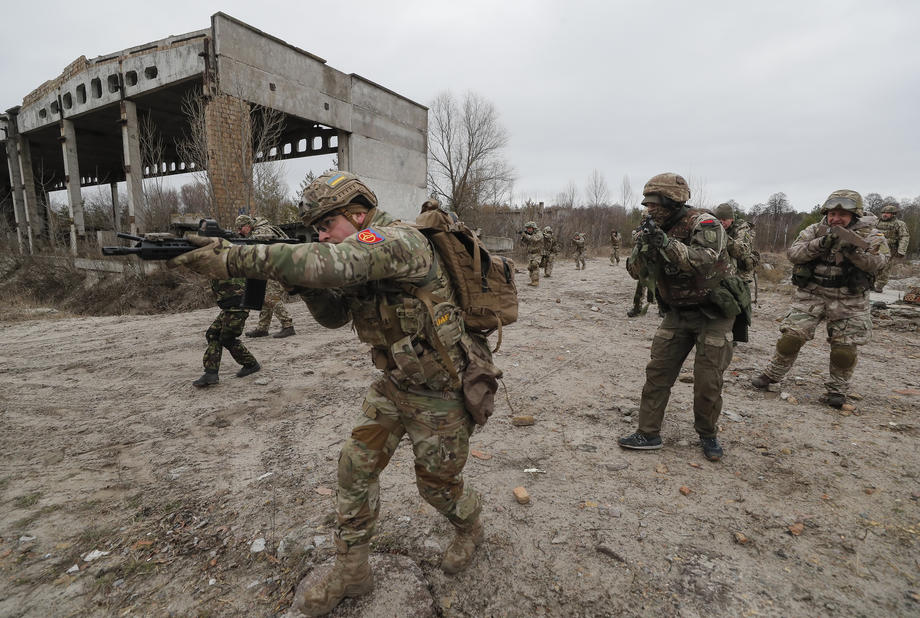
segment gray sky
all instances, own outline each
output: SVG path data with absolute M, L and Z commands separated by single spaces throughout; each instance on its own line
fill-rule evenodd
M 782 190 L 798 210 L 807 210 L 839 187 L 902 197 L 920 197 L 920 2 L 909 0 L 771 1 L 631 1 L 469 0 L 294 2 L 121 2 L 94 0 L 63 2 L 15 2 L 4 8 L 4 33 L 0 40 L 0 110 L 22 103 L 22 97 L 81 55 L 91 58 L 171 35 L 210 27 L 210 15 L 219 10 L 323 58 L 337 70 L 357 73 L 425 105 L 444 89 L 460 96 L 469 89 L 493 102 L 512 138 L 506 156 L 517 171 L 514 199 L 552 200 L 571 180 L 583 192 L 591 171 L 602 172 L 616 201 L 622 177 L 628 175 L 636 193 L 650 176 L 667 170 L 681 173 L 714 204 L 733 198 L 747 208 Z

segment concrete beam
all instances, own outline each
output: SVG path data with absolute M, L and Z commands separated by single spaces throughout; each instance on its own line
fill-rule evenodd
M 144 202 L 143 187 L 143 162 L 141 153 L 136 105 L 133 101 L 123 100 L 120 107 L 121 113 L 123 154 L 127 193 L 128 215 L 128 226 L 131 234 L 136 235 L 139 230 L 147 231 L 143 217 L 143 207 Z
M 41 237 L 45 223 L 40 213 L 36 190 L 36 186 L 32 163 L 31 148 L 29 140 L 20 134 L 18 142 L 19 150 L 19 165 L 23 186 L 24 208 L 29 228 L 29 243 L 31 248 L 35 239 Z
M 31 252 L 31 248 L 28 244 L 27 222 L 25 210 L 21 172 L 19 164 L 18 149 L 17 145 L 19 140 L 17 125 L 17 114 L 18 108 L 13 108 L 7 111 L 7 121 L 6 126 L 7 134 L 5 142 L 8 171 L 10 180 L 17 239 L 20 253 Z
M 61 143 L 64 163 L 66 192 L 68 199 L 68 209 L 72 221 L 70 233 L 71 239 L 71 251 L 76 255 L 77 248 L 76 243 L 78 235 L 82 239 L 85 235 L 85 227 L 82 196 L 80 186 L 80 176 L 75 127 L 73 122 L 64 118 L 60 123 Z
M 121 227 L 118 188 L 118 182 L 111 182 L 110 187 L 112 203 L 112 214 L 113 228 L 116 233 L 120 231 Z

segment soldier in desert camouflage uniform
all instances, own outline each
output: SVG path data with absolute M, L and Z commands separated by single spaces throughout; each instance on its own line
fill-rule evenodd
M 585 269 L 586 263 L 586 236 L 583 232 L 578 232 L 572 237 L 572 242 L 574 250 L 574 255 L 576 270 Z
M 527 253 L 528 263 L 528 270 L 530 277 L 530 282 L 527 284 L 534 287 L 539 285 L 541 263 L 544 243 L 543 242 L 543 236 L 535 222 L 530 221 L 525 224 L 525 228 L 520 238 L 520 242 L 524 247 Z
M 465 331 L 452 287 L 424 234 L 376 209 L 377 197 L 359 178 L 346 172 L 328 172 L 306 187 L 301 203 L 301 219 L 318 230 L 320 242 L 295 245 L 234 246 L 218 239 L 196 239 L 203 247 L 173 260 L 170 265 L 185 265 L 205 273 L 275 279 L 299 292 L 318 323 L 332 329 L 351 324 L 360 340 L 370 345 L 373 364 L 384 373 L 367 391 L 360 418 L 340 453 L 338 469 L 336 564 L 310 589 L 303 581 L 295 593 L 294 607 L 311 616 L 330 612 L 344 597 L 365 594 L 374 587 L 368 560 L 369 544 L 379 512 L 379 477 L 403 436 L 408 434 L 414 451 L 416 480 L 420 495 L 448 519 L 457 532 L 440 563 L 446 573 L 455 573 L 466 567 L 483 539 L 479 494 L 465 483 L 462 474 L 468 455 L 473 422 L 465 407 L 461 386 L 471 358 L 491 365 L 491 354 L 484 338 Z M 409 291 L 420 288 L 430 291 L 437 304 L 430 308 Z
M 654 234 L 645 232 L 627 262 L 627 272 L 636 279 L 640 278 L 644 270 L 655 271 L 655 283 L 664 317 L 654 336 L 640 404 L 638 431 L 618 440 L 619 447 L 651 451 L 662 447 L 660 432 L 671 389 L 690 350 L 696 348 L 694 367 L 694 424 L 706 459 L 721 460 L 723 450 L 717 439 L 717 421 L 721 411 L 723 374 L 732 357 L 732 330 L 734 316 L 728 317 L 712 301 L 711 291 L 718 290 L 729 271 L 725 232 L 717 219 L 709 213 L 689 208 L 685 203 L 690 197 L 690 190 L 684 178 L 675 173 L 656 175 L 645 184 L 643 202 L 657 227 Z
M 749 287 L 753 288 L 755 263 L 754 252 L 754 233 L 752 225 L 745 220 L 736 219 L 732 205 L 728 203 L 722 203 L 715 210 L 715 214 L 725 229 L 727 236 L 727 251 L 729 255 L 732 273 L 737 274 Z
M 551 227 L 547 225 L 543 229 L 543 245 L 541 257 L 541 265 L 544 269 L 544 276 L 548 278 L 551 277 L 555 256 L 559 253 L 558 242 L 554 236 Z
M 239 338 L 242 333 L 249 311 L 239 306 L 243 297 L 245 282 L 244 278 L 221 277 L 210 282 L 217 304 L 221 311 L 206 332 L 207 347 L 203 357 L 204 373 L 201 377 L 194 381 L 193 385 L 200 388 L 219 383 L 219 371 L 223 348 L 226 348 L 231 355 L 242 367 L 237 373 L 237 377 L 243 377 L 260 370 L 261 366 Z
M 876 217 L 864 215 L 862 198 L 856 191 L 838 189 L 829 196 L 822 208 L 824 219 L 803 229 L 786 253 L 793 264 L 793 282 L 797 287 L 792 307 L 782 321 L 775 354 L 764 372 L 754 377 L 751 383 L 758 388 L 766 388 L 769 384 L 779 382 L 792 367 L 803 344 L 814 338 L 816 328 L 822 320 L 827 320 L 828 340 L 830 344 L 829 381 L 825 383 L 827 391 L 822 400 L 829 405 L 838 408 L 843 407 L 857 360 L 857 348 L 870 340 L 872 325 L 868 297 L 874 275 L 888 263 L 889 253 L 884 235 L 875 228 Z M 862 238 L 869 246 L 867 251 L 830 234 L 834 226 L 845 228 Z
M 245 333 L 247 337 L 262 337 L 267 336 L 273 313 L 281 323 L 281 330 L 274 334 L 273 338 L 284 338 L 296 334 L 293 327 L 293 321 L 283 301 L 284 291 L 278 281 L 268 281 L 262 308 L 257 327 Z M 239 215 L 234 223 L 238 234 L 244 237 L 266 240 L 274 238 L 287 238 L 286 234 L 279 228 L 270 224 L 268 220 L 260 217 L 256 218 L 245 215 Z
M 620 238 L 620 234 L 616 229 L 612 229 L 610 235 L 610 239 L 612 250 L 610 258 L 611 264 L 615 263 L 618 265 L 620 261 L 619 254 Z
M 890 270 L 895 261 L 903 259 L 906 255 L 909 247 L 910 237 L 908 226 L 904 221 L 898 218 L 900 208 L 895 204 L 888 204 L 882 208 L 880 220 L 876 224 L 876 228 L 885 235 L 890 254 L 890 259 L 888 263 L 877 275 L 874 288 L 876 292 L 882 292 L 889 279 Z

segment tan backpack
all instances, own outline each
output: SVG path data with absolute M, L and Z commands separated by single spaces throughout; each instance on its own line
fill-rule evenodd
M 495 350 L 500 348 L 502 336 L 502 326 L 514 323 L 518 316 L 517 290 L 514 280 L 514 262 L 508 258 L 490 254 L 484 247 L 476 234 L 453 214 L 437 209 L 419 214 L 414 226 L 425 235 L 434 247 L 443 268 L 447 271 L 452 282 L 467 330 L 485 335 L 498 331 L 498 339 Z

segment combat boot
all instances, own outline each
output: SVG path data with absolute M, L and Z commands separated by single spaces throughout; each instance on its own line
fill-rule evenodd
M 273 338 L 285 338 L 296 334 L 293 326 L 285 326 L 279 331 L 273 335 L 272 334 Z
M 483 525 L 478 517 L 473 525 L 467 529 L 457 528 L 455 536 L 445 552 L 442 559 L 441 568 L 444 573 L 455 574 L 466 568 L 469 564 L 477 547 L 482 544 L 484 537 Z
M 263 337 L 268 336 L 268 332 L 266 329 L 256 328 L 245 333 L 246 336 L 255 338 L 258 337 Z
M 778 382 L 765 374 L 763 372 L 751 379 L 751 385 L 759 389 L 766 389 L 769 385 Z
M 834 408 L 841 409 L 846 402 L 846 395 L 834 392 L 828 392 L 820 398 L 821 401 Z
M 261 365 L 257 362 L 253 364 L 247 365 L 243 365 L 240 370 L 236 373 L 236 377 L 244 377 L 253 373 L 257 372 L 261 369 Z
M 303 577 L 295 592 L 293 607 L 308 616 L 320 616 L 329 613 L 346 597 L 357 597 L 371 592 L 374 585 L 373 577 L 368 561 L 369 543 L 347 547 L 338 537 L 336 541 L 337 551 L 334 564 L 326 574 L 309 588 L 307 586 L 311 577 Z
M 199 378 L 193 382 L 193 386 L 200 388 L 206 387 L 215 384 L 219 383 L 219 379 L 217 371 L 206 370 L 204 374 Z

